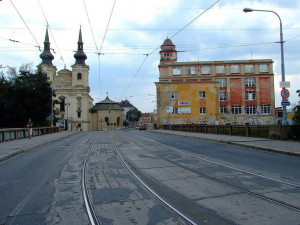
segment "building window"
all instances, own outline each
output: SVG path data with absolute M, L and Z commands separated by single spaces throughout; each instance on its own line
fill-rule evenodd
M 231 73 L 235 73 L 233 74 L 238 73 L 239 73 L 239 66 L 237 65 L 231 65 Z
M 107 117 L 105 117 L 105 122 L 108 127 L 109 125 L 109 118 Z
M 227 86 L 225 77 L 224 79 L 216 79 L 216 81 L 220 83 L 219 87 L 226 87 Z
M 65 111 L 65 99 L 64 98 L 60 98 L 59 101 L 60 107 L 60 111 Z
M 190 106 L 190 101 L 178 101 L 178 106 Z
M 264 114 L 271 114 L 271 106 L 269 105 L 261 105 L 261 113 Z
M 220 92 L 220 101 L 223 101 L 227 100 L 226 92 Z
M 77 74 L 77 79 L 80 80 L 78 79 L 82 79 L 82 74 L 80 73 Z
M 202 66 L 201 69 L 202 74 L 210 74 L 210 66 Z
M 81 98 L 79 96 L 77 99 L 77 110 L 80 110 L 81 108 Z
M 235 105 L 237 106 L 231 106 L 231 110 L 232 114 L 241 114 L 241 106 L 239 105 Z
M 178 93 L 176 92 L 172 92 L 171 95 L 171 99 L 177 99 L 178 97 Z
M 206 96 L 206 95 L 205 91 L 199 91 L 199 98 L 205 98 Z
M 254 73 L 254 66 L 252 65 L 245 65 L 245 73 Z
M 80 111 L 76 113 L 78 113 L 78 118 L 81 118 L 81 112 Z
M 205 115 L 206 113 L 206 107 L 200 107 L 200 115 Z
M 245 86 L 248 87 L 254 87 L 255 85 L 255 78 L 245 78 Z
M 190 75 L 195 75 L 195 67 L 193 67 L 189 66 L 188 68 L 187 66 L 187 74 Z
M 225 73 L 225 69 L 224 65 L 220 66 L 216 66 L 216 74 L 224 74 Z
M 268 71 L 268 65 L 266 64 L 260 64 L 259 67 L 259 72 L 262 73 L 267 73 Z
M 183 108 L 178 108 L 178 114 L 190 114 L 191 112 L 191 108 L 189 107 L 185 107 Z
M 223 114 L 227 114 L 227 106 L 220 106 L 220 113 Z
M 181 75 L 181 67 L 173 67 L 173 75 Z
M 256 96 L 255 91 L 246 91 L 246 101 L 249 101 L 257 99 L 256 98 Z
M 249 105 L 245 107 L 245 113 L 248 114 L 256 114 L 256 105 Z
M 178 108 L 173 108 L 173 110 L 172 114 L 178 114 Z

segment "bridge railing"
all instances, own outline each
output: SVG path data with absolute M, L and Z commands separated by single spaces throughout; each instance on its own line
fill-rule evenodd
M 162 128 L 166 130 L 172 130 L 190 132 L 208 133 L 217 134 L 232 135 L 252 137 L 257 137 L 277 139 L 285 140 L 288 139 L 300 139 L 300 125 L 289 125 L 285 126 L 279 125 L 251 125 L 247 124 L 243 125 L 213 125 L 191 124 L 174 124 L 170 125 L 163 125 Z
M 6 129 L 0 129 L 0 142 L 4 142 L 18 139 L 27 138 L 29 137 L 28 129 L 26 128 L 8 128 Z M 33 129 L 32 137 L 37 136 L 53 133 L 59 132 L 59 127 L 38 127 Z

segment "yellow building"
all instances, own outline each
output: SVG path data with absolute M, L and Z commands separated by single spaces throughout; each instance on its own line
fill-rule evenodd
M 60 121 L 67 121 L 68 125 L 67 126 L 69 130 L 76 130 L 89 131 L 91 126 L 90 122 L 91 120 L 91 115 L 88 110 L 93 106 L 93 100 L 89 94 L 90 90 L 89 85 L 89 66 L 85 64 L 86 56 L 83 50 L 82 34 L 81 33 L 81 28 L 79 32 L 78 47 L 77 52 L 74 54 L 75 64 L 71 66 L 72 70 L 65 69 L 59 70 L 56 75 L 57 68 L 53 66 L 52 61 L 54 58 L 50 51 L 50 44 L 48 34 L 48 30 L 46 30 L 44 45 L 44 50 L 40 56 L 42 62 L 39 66 L 47 76 L 51 84 L 56 96 L 54 100 L 58 100 L 58 104 L 55 104 L 54 109 Z
M 242 125 L 246 123 L 253 124 L 275 124 L 275 104 L 274 83 L 273 62 L 271 59 L 239 60 L 203 61 L 178 62 L 175 46 L 171 40 L 167 38 L 161 45 L 159 71 L 159 81 L 156 85 L 157 91 L 158 124 L 194 123 L 217 124 L 238 124 Z M 185 100 L 187 105 L 177 105 L 170 96 L 172 91 L 177 91 L 178 99 L 178 103 Z M 168 110 L 175 109 L 167 116 L 165 107 L 172 107 Z M 201 92 L 205 92 L 205 96 L 206 100 L 201 99 Z
M 156 82 L 157 100 L 157 122 L 159 125 L 174 124 L 218 124 L 219 118 L 219 82 L 187 82 L 183 83 L 169 82 Z
M 118 102 L 115 102 L 111 100 L 110 100 L 107 95 L 106 99 L 98 103 L 96 103 L 96 105 L 92 107 L 90 111 L 91 115 L 91 130 L 94 131 L 113 130 L 117 129 L 121 129 L 123 125 L 123 109 Z

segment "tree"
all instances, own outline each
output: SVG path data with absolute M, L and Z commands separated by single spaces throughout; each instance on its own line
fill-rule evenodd
M 293 108 L 294 114 L 294 115 L 293 119 L 295 123 L 299 124 L 300 122 L 300 100 L 298 103 L 298 105 L 297 105 Z M 297 90 L 296 93 L 298 93 L 299 98 L 300 96 L 300 90 Z
M 35 126 L 46 126 L 46 119 L 49 115 L 51 111 L 51 89 L 50 84 L 47 79 L 47 75 L 41 72 L 41 70 L 35 71 L 33 74 L 32 67 L 26 67 L 24 63 L 19 71 L 19 74 L 15 76 L 11 76 L 11 79 L 8 80 L 3 76 L 0 77 L 0 111 L 0 127 L 24 127 L 28 118 L 31 118 Z
M 135 108 L 130 109 L 127 113 L 126 115 L 126 119 L 131 122 L 135 122 L 139 121 L 140 118 L 142 113 L 138 109 L 134 107 Z

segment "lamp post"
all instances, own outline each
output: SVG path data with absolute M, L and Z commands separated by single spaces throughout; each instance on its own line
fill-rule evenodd
M 246 13 L 255 11 L 262 12 L 270 12 L 275 14 L 278 18 L 280 22 L 280 43 L 279 41 L 281 48 L 281 66 L 282 80 L 284 83 L 285 79 L 285 73 L 284 58 L 284 54 L 283 45 L 284 41 L 283 41 L 282 24 L 281 19 L 279 15 L 275 12 L 270 10 L 258 10 L 249 8 L 245 8 L 242 10 Z M 286 106 L 283 106 L 283 114 L 282 125 L 286 125 L 288 124 L 287 119 L 287 111 Z M 285 88 L 284 86 L 283 89 Z

